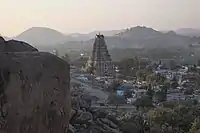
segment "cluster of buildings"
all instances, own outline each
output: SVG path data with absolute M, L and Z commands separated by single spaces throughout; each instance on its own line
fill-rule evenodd
M 199 98 L 200 100 L 200 93 L 197 91 L 195 91 L 197 86 L 196 81 L 196 77 L 197 79 L 196 73 L 192 72 L 189 71 L 189 66 L 180 66 L 176 69 L 172 70 L 166 67 L 162 64 L 158 65 L 154 70 L 154 73 L 160 75 L 164 77 L 169 81 L 173 81 L 174 83 L 174 79 L 176 80 L 177 84 L 178 85 L 174 88 L 170 86 L 168 89 L 167 98 L 166 100 L 170 101 L 171 100 L 185 100 L 193 98 Z M 88 60 L 85 66 L 87 70 L 90 69 L 91 75 L 92 75 L 94 79 L 92 80 L 102 88 L 108 88 L 109 86 L 116 77 L 117 70 L 114 66 L 113 68 L 112 60 L 107 48 L 104 38 L 104 36 L 100 34 L 98 34 L 95 38 L 95 43 L 94 41 L 92 55 Z M 126 99 L 128 104 L 130 104 L 136 100 L 138 98 L 146 94 L 146 93 L 148 89 L 148 83 L 145 81 L 139 81 L 136 79 L 132 78 L 132 80 L 128 81 L 124 80 L 122 84 L 116 88 L 116 93 L 118 96 L 122 96 L 126 95 L 127 89 L 130 94 L 129 93 L 129 98 Z M 157 86 L 153 86 L 154 91 L 159 91 L 161 87 L 159 86 L 161 85 L 155 85 Z M 81 80 L 86 81 L 84 82 L 89 81 L 89 79 L 84 77 L 84 76 L 77 77 Z M 84 62 L 86 62 L 87 59 L 84 59 Z M 82 61 L 81 64 L 83 64 Z
M 154 71 L 155 74 L 158 74 L 166 78 L 170 83 L 169 89 L 168 87 L 167 90 L 166 100 L 168 101 L 177 100 L 187 100 L 196 99 L 199 103 L 200 101 L 200 91 L 198 91 L 197 78 L 197 73 L 189 71 L 189 67 L 187 66 L 182 66 L 177 69 L 173 70 L 165 68 L 161 68 L 161 66 L 158 66 Z M 148 89 L 148 83 L 145 81 L 137 81 L 137 78 L 136 80 L 126 81 L 119 87 L 117 89 L 117 95 L 120 96 L 124 96 L 127 89 L 132 93 L 132 97 L 128 98 L 127 99 L 127 103 L 129 104 L 133 103 L 136 99 L 146 94 L 146 93 Z M 162 86 L 158 84 L 151 86 L 155 93 L 156 92 L 161 91 Z M 174 84 L 176 81 L 176 85 L 175 86 L 171 85 Z

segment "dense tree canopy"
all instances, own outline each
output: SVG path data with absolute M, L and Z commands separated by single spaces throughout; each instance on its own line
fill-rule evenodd
M 135 105 L 137 109 L 147 107 L 148 108 L 149 107 L 153 107 L 152 101 L 150 97 L 148 96 L 143 96 L 139 98 L 135 101 L 134 105 Z
M 131 116 L 129 119 L 128 119 L 120 121 L 121 123 L 120 127 L 123 132 L 128 133 L 133 133 L 133 129 L 135 133 L 199 133 L 200 129 L 200 106 L 195 105 L 191 103 L 191 105 L 185 105 L 181 103 L 177 104 L 175 103 L 176 106 L 171 106 L 171 108 L 166 107 L 160 108 L 153 108 L 146 112 L 147 118 L 140 115 L 142 114 L 138 113 Z

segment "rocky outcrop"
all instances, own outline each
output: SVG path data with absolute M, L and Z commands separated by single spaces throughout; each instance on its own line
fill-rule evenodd
M 97 115 L 100 110 L 94 110 L 97 112 L 87 111 L 82 110 L 76 111 L 75 111 L 72 109 L 73 112 L 76 112 L 72 118 L 70 123 L 70 127 L 68 131 L 70 133 L 104 133 L 122 133 L 119 130 L 119 125 L 115 124 L 110 118 L 106 112 L 106 115 L 102 117 Z
M 119 130 L 118 121 L 116 118 L 116 117 L 111 116 L 109 113 L 104 110 L 98 109 L 93 109 L 91 108 L 91 104 L 94 99 L 90 96 L 86 94 L 84 94 L 84 90 L 82 90 L 79 88 L 73 88 L 71 92 L 72 100 L 72 107 L 70 117 L 70 124 L 68 132 L 71 133 L 121 133 Z M 84 103 L 82 106 L 80 105 L 83 103 Z M 90 98 L 90 103 L 89 101 Z
M 26 43 L 21 41 L 13 40 L 6 41 L 2 38 L 4 37 L 0 37 L 0 50 L 4 52 L 29 52 L 38 51 L 37 49 Z
M 37 52 L 37 49 L 33 48 L 25 43 L 21 43 L 17 41 L 11 41 L 5 42 L 0 39 L 0 45 L 2 49 L 3 44 L 6 48 L 2 52 L 0 59 L 0 133 L 64 133 L 68 130 L 68 126 L 70 114 L 70 100 L 71 102 L 70 93 L 70 86 L 69 67 L 68 63 L 53 55 L 48 53 L 41 52 Z

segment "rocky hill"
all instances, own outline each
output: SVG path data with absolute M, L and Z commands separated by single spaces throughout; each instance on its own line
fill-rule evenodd
M 111 114 L 117 113 L 116 112 L 116 109 L 114 112 L 113 110 L 109 112 L 108 110 L 102 109 L 93 108 L 92 109 L 91 104 L 96 102 L 97 99 L 87 94 L 85 94 L 84 90 L 83 90 L 78 87 L 72 87 L 71 93 L 72 107 L 70 115 L 70 120 L 69 133 L 122 133 L 119 129 L 119 120 L 117 120 L 117 117 Z
M 154 30 L 155 29 L 144 27 L 138 26 L 126 30 L 126 31 L 120 33 L 115 36 L 109 37 L 105 37 L 106 42 L 108 46 L 108 48 L 149 48 L 156 48 L 161 47 L 159 48 L 178 47 L 187 47 L 191 44 L 196 43 L 197 40 L 193 39 L 192 37 L 179 35 L 172 31 L 165 33 Z M 86 47 L 86 48 L 90 48 L 92 45 L 94 41 L 94 39 L 93 39 L 86 42 L 88 44 Z
M 83 34 L 79 33 L 72 33 L 68 35 L 74 38 L 74 42 L 75 40 L 78 41 L 86 41 L 91 39 L 94 38 L 97 33 L 100 33 L 104 35 L 105 36 L 115 36 L 116 34 L 121 32 L 125 30 L 110 30 L 106 31 L 95 31 L 88 33 Z
M 11 40 L 6 41 L 3 37 L 0 37 L 0 48 L 1 48 L 0 50 L 4 52 L 29 52 L 38 51 L 37 49 L 27 43 L 21 41 Z
M 68 63 L 53 55 L 49 53 L 40 52 L 35 48 L 26 43 L 14 40 L 6 41 L 2 38 L 0 38 L 0 63 L 1 61 L 0 70 L 0 99 L 1 103 L 0 110 L 1 114 L 0 119 L 0 132 L 9 133 L 58 133 L 65 133 L 68 128 L 70 108 L 70 82 L 69 67 Z
M 31 28 L 25 31 L 19 35 L 14 38 L 17 40 L 24 41 L 35 46 L 44 45 L 54 45 L 61 44 L 65 42 L 70 40 L 72 38 L 70 37 L 65 35 L 60 32 L 57 31 L 49 28 L 41 27 L 35 27 Z
M 109 49 L 113 49 L 136 48 L 146 48 L 150 49 L 155 48 L 168 48 L 172 47 L 185 48 L 193 44 L 196 44 L 200 42 L 200 38 L 187 36 L 178 34 L 174 31 L 162 32 L 147 27 L 137 26 L 138 27 L 133 27 L 129 29 L 123 30 L 103 31 L 100 33 L 105 33 L 105 40 L 107 45 Z M 39 49 L 43 51 L 47 51 L 49 52 L 53 50 L 54 49 L 58 49 L 59 53 L 63 55 L 69 50 L 84 50 L 91 51 L 94 41 L 95 40 L 90 38 L 94 38 L 95 34 L 98 34 L 98 32 L 93 32 L 86 34 L 81 34 L 77 33 L 66 35 L 63 34 L 55 30 L 54 30 L 47 28 L 38 27 L 34 27 L 24 32 L 18 36 L 17 35 L 16 39 L 24 41 L 34 45 L 35 46 Z
M 186 28 L 182 28 L 175 31 L 177 34 L 188 36 L 192 36 L 190 37 L 195 36 L 200 37 L 200 29 Z

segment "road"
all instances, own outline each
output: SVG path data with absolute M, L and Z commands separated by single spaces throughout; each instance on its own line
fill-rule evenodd
M 86 93 L 88 93 L 92 96 L 95 96 L 99 98 L 99 102 L 100 102 L 104 103 L 107 99 L 108 98 L 108 94 L 106 92 L 102 91 L 100 87 L 96 89 L 93 88 L 91 83 L 88 83 L 78 80 L 73 76 L 71 76 L 71 82 L 77 83 L 82 85 Z M 135 106 L 129 105 L 118 105 L 118 107 L 115 106 L 117 105 L 107 105 L 103 106 L 97 105 L 93 105 L 90 107 L 94 108 L 109 109 L 125 109 L 130 110 L 128 109 L 134 110 L 136 109 Z
M 72 76 L 71 78 L 71 82 L 77 83 L 82 85 L 86 92 L 90 94 L 91 96 L 95 96 L 98 97 L 100 102 L 105 102 L 107 100 L 108 96 L 108 94 L 107 93 L 102 91 L 101 88 L 97 89 L 93 89 L 91 84 L 88 84 L 83 82 L 76 79 Z

